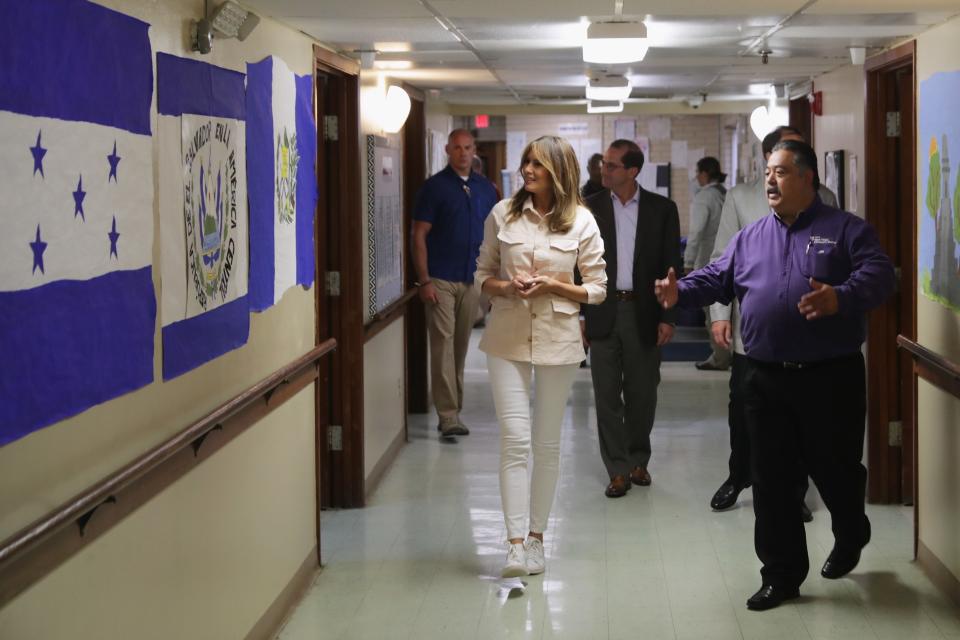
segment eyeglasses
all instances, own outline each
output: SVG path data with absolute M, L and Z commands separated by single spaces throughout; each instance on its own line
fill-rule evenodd
M 601 161 L 600 166 L 601 170 L 610 170 L 610 171 L 626 167 L 621 163 L 617 163 Z

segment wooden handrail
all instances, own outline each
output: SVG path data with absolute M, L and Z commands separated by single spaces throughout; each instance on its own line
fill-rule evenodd
M 179 454 L 192 449 L 191 455 L 196 458 L 204 441 L 212 431 L 221 430 L 226 422 L 261 400 L 268 404 L 275 393 L 283 391 L 293 380 L 308 377 L 310 382 L 317 378 L 316 367 L 320 359 L 337 347 L 336 339 L 329 339 L 222 404 L 189 426 L 77 495 L 0 543 L 0 578 L 5 578 L 4 574 L 10 566 L 18 563 L 49 540 L 71 525 L 77 525 L 82 538 L 88 522 L 96 510 L 107 503 L 116 502 L 118 494 Z M 12 595 L 11 590 L 0 589 L 0 606 Z M 132 510 L 132 505 L 125 505 L 125 513 Z
M 914 369 L 918 376 L 960 399 L 960 365 L 949 360 L 933 351 L 902 335 L 897 335 L 897 341 L 898 347 L 909 353 L 914 361 Z

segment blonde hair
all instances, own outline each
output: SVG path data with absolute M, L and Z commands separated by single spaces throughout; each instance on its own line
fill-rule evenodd
M 552 215 L 548 217 L 548 225 L 551 232 L 566 233 L 572 226 L 576 216 L 577 207 L 583 204 L 579 191 L 580 175 L 579 163 L 571 145 L 563 138 L 556 136 L 543 136 L 529 143 L 524 150 L 521 161 L 520 171 L 528 160 L 535 159 L 546 169 L 552 179 L 554 207 Z M 506 221 L 511 222 L 521 217 L 524 205 L 530 195 L 522 185 L 511 199 Z

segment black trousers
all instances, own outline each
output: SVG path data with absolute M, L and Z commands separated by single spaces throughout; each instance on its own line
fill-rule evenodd
M 747 356 L 734 352 L 732 357 L 729 390 L 728 418 L 730 442 L 729 471 L 728 481 L 739 486 L 749 484 L 751 476 L 750 453 L 749 439 L 744 406 L 744 378 L 747 367 Z
M 806 473 L 812 478 L 831 516 L 836 547 L 857 551 L 868 542 L 870 528 L 864 510 L 866 470 L 861 461 L 863 453 L 866 405 L 866 388 L 863 356 L 856 354 L 797 369 L 747 359 L 744 375 L 744 408 L 750 443 L 755 522 L 755 549 L 763 565 L 761 572 L 763 583 L 790 588 L 799 586 L 806 577 L 809 567 L 804 527 L 797 501 L 797 487 Z

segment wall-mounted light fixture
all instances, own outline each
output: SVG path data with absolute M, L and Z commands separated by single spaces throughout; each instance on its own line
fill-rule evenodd
M 587 36 L 583 46 L 583 60 L 588 63 L 609 64 L 624 64 L 643 60 L 649 47 L 646 27 L 643 22 L 596 22 L 590 24 L 587 30 Z
M 851 60 L 852 65 L 863 65 L 865 61 L 866 47 L 850 47 L 849 49 Z
M 259 22 L 259 16 L 248 11 L 232 0 L 228 0 L 220 5 L 214 12 L 210 20 L 212 28 L 219 33 L 228 38 L 236 38 L 241 41 L 246 39 Z
M 411 103 L 408 93 L 402 88 L 396 85 L 392 85 L 387 88 L 384 99 L 382 115 L 382 122 L 383 130 L 388 133 L 397 133 L 402 129 L 411 109 Z
M 587 113 L 591 114 L 612 113 L 618 113 L 623 111 L 623 102 L 618 100 L 589 100 L 587 108 Z
M 627 99 L 630 95 L 632 88 L 627 77 L 623 75 L 609 75 L 599 78 L 594 78 L 589 80 L 586 88 L 586 98 L 590 100 L 614 100 L 621 101 Z
M 246 39 L 259 22 L 260 18 L 255 14 L 244 9 L 232 0 L 227 0 L 218 7 L 211 16 L 208 10 L 206 0 L 204 4 L 204 18 L 192 22 L 191 27 L 191 36 L 192 50 L 204 54 L 211 53 L 214 37 L 214 31 L 226 38 L 236 38 L 241 41 Z

